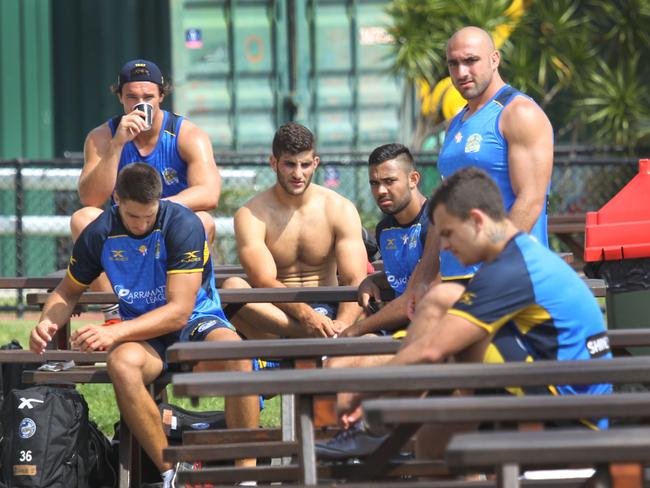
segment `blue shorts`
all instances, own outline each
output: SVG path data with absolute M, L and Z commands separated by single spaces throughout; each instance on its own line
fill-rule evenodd
M 203 316 L 191 320 L 186 326 L 179 330 L 168 334 L 147 340 L 147 343 L 152 346 L 163 362 L 165 372 L 169 368 L 165 359 L 165 353 L 167 348 L 171 345 L 178 342 L 196 342 L 203 341 L 210 332 L 216 329 L 223 328 L 227 328 L 234 331 L 234 327 L 224 318 L 217 316 Z
M 335 320 L 337 315 L 338 309 L 338 303 L 309 303 L 308 305 L 314 310 L 318 313 L 327 317 L 331 319 L 331 320 Z

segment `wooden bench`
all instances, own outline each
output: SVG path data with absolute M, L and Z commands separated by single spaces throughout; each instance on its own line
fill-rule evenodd
M 333 302 L 357 302 L 357 287 L 351 286 L 325 286 L 323 287 L 286 288 L 254 288 L 232 289 L 220 289 L 219 293 L 222 304 L 239 303 L 284 303 L 311 302 L 322 300 Z M 117 298 L 113 292 L 84 292 L 80 299 L 79 304 L 110 304 L 117 303 Z M 607 287 L 603 279 L 584 279 L 585 283 L 596 297 L 605 297 Z M 28 305 L 43 305 L 49 297 L 50 293 L 28 293 L 26 297 Z M 392 296 L 390 290 L 383 290 L 383 299 L 389 300 Z
M 581 464 L 592 465 L 618 463 L 642 463 L 650 461 L 650 427 L 633 427 L 631 428 L 615 428 L 604 431 L 595 431 L 584 429 L 562 429 L 532 432 L 494 432 L 459 434 L 453 437 L 448 446 L 446 453 L 446 460 L 450 469 L 457 472 L 473 471 L 497 466 L 497 486 L 501 488 L 519 488 L 520 465 L 534 467 L 565 466 L 573 464 Z M 642 487 L 642 475 L 639 469 L 638 479 L 615 485 L 629 488 Z
M 363 410 L 366 423 L 374 432 L 385 432 L 387 428 L 393 429 L 391 434 L 378 449 L 365 460 L 368 465 L 381 465 L 383 459 L 393 456 L 405 441 L 424 424 L 442 424 L 450 422 L 470 422 L 474 423 L 491 422 L 511 424 L 524 422 L 524 428 L 540 430 L 542 425 L 531 425 L 530 422 L 541 422 L 561 420 L 574 420 L 582 418 L 587 414 L 589 418 L 614 418 L 637 419 L 650 417 L 650 393 L 616 393 L 609 395 L 586 395 L 546 396 L 534 395 L 518 397 L 508 395 L 405 399 L 388 398 L 363 401 Z
M 25 290 L 43 289 L 48 290 L 53 290 L 59 284 L 61 280 L 66 274 L 66 270 L 58 270 L 50 274 L 43 276 L 19 277 L 0 277 L 0 289 L 11 290 L 17 290 L 19 294 L 19 302 L 22 302 L 22 295 Z M 215 268 L 215 278 L 216 286 L 220 287 L 225 279 L 235 276 L 244 278 L 246 277 L 240 265 L 220 265 Z M 70 329 L 69 321 L 64 328 L 63 326 L 56 334 L 56 340 L 53 345 L 59 350 L 69 349 Z M 116 303 L 113 301 L 107 300 L 80 302 L 75 312 L 79 314 L 82 310 L 78 307 L 87 304 L 105 304 Z M 27 305 L 43 305 L 46 301 L 32 303 L 29 298 L 32 293 L 27 293 Z
M 575 238 L 576 234 L 584 234 L 586 217 L 586 213 L 574 213 L 570 214 L 554 214 L 548 215 L 547 222 L 548 235 L 556 235 L 560 241 L 564 243 L 573 254 L 581 261 L 584 254 L 584 241 L 580 242 Z
M 172 379 L 174 394 L 182 396 L 273 394 L 294 394 L 296 398 L 297 438 L 300 447 L 299 464 L 293 465 L 294 473 L 300 473 L 300 480 L 306 484 L 316 484 L 318 477 L 314 448 L 314 398 L 323 394 L 333 394 L 344 391 L 374 392 L 395 391 L 448 391 L 458 388 L 490 389 L 511 386 L 535 386 L 551 384 L 574 384 L 647 382 L 650 378 L 650 357 L 634 357 L 609 360 L 579 361 L 544 361 L 535 363 L 477 364 L 453 364 L 351 369 L 291 370 L 278 370 L 253 373 L 195 373 L 175 374 Z M 181 481 L 190 483 L 222 479 L 222 468 L 209 468 L 203 471 L 182 473 Z M 363 463 L 346 472 L 347 466 L 338 467 L 346 479 L 364 479 L 378 468 Z M 239 479 L 257 479 L 258 468 L 229 468 L 239 471 Z M 420 473 L 444 473 L 444 467 L 420 462 Z M 264 473 L 267 482 L 272 474 Z M 230 471 L 229 476 L 235 477 L 234 471 Z

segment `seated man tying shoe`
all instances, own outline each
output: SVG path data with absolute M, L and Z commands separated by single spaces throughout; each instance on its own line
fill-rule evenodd
M 73 344 L 85 351 L 108 350 L 107 368 L 112 381 L 120 413 L 139 442 L 163 474 L 164 488 L 171 487 L 175 469 L 163 460 L 161 452 L 168 445 L 158 409 L 145 386 L 155 380 L 166 368 L 164 357 L 166 348 L 176 341 L 235 341 L 240 339 L 223 314 L 214 281 L 212 263 L 203 226 L 197 216 L 185 206 L 161 199 L 162 183 L 157 171 L 145 163 L 131 163 L 118 174 L 115 191 L 115 205 L 87 226 L 75 243 L 67 273 L 45 305 L 40 320 L 30 335 L 30 349 L 41 354 L 60 326 L 68 321 L 76 303 L 89 284 L 104 270 L 118 298 L 122 322 L 108 326 L 87 325 L 80 328 L 72 336 Z M 229 427 L 254 428 L 258 426 L 259 409 L 257 396 L 226 398 L 226 421 Z M 197 368 L 204 370 L 248 371 L 252 368 L 249 360 L 202 363 Z M 238 465 L 252 465 L 254 460 L 237 460 Z
M 527 234 L 523 233 L 506 217 L 501 196 L 495 183 L 485 172 L 476 168 L 465 168 L 446 179 L 431 198 L 430 217 L 440 235 L 442 249 L 450 251 L 465 265 L 482 262 L 482 266 L 466 286 L 456 283 L 442 283 L 426 294 L 418 305 L 407 335 L 398 352 L 387 364 L 400 365 L 443 362 L 452 357 L 459 361 L 505 362 L 510 361 L 571 360 L 610 359 L 609 347 L 593 347 L 606 333 L 599 305 L 585 283 L 561 258 Z M 587 394 L 607 394 L 611 392 L 611 384 L 583 385 L 548 385 L 541 393 L 560 395 Z M 360 420 L 360 394 L 339 396 L 340 419 L 345 428 Z M 354 435 L 348 435 L 346 443 L 320 445 L 319 453 L 324 457 L 331 457 L 335 447 L 338 457 L 344 451 L 356 456 L 363 455 Z M 439 455 L 451 432 L 437 431 L 437 435 L 429 440 L 428 449 Z M 605 428 L 608 422 L 603 419 L 585 419 L 580 422 L 590 428 Z M 436 313 L 442 295 L 447 299 L 447 311 L 441 317 Z M 435 304 L 430 303 L 435 292 Z

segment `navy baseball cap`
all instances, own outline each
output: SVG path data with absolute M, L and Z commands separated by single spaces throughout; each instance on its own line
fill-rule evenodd
M 128 62 L 122 67 L 118 76 L 118 90 L 120 90 L 125 83 L 140 81 L 146 81 L 155 83 L 162 86 L 164 82 L 163 77 L 160 70 L 156 64 L 150 61 L 142 59 L 136 59 Z

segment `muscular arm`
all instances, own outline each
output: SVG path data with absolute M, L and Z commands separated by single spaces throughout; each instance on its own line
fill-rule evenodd
M 336 208 L 328 208 L 328 212 L 332 212 L 331 222 L 333 222 L 335 233 L 335 252 L 339 285 L 358 286 L 367 275 L 367 257 L 363 242 L 360 218 L 356 209 L 351 202 L 344 200 L 337 202 Z M 346 326 L 355 322 L 362 310 L 356 302 L 340 303 L 337 315 L 337 321 L 343 322 Z
M 429 324 L 424 334 L 416 341 L 412 341 L 402 347 L 387 365 L 391 366 L 415 364 L 438 363 L 469 348 L 487 337 L 488 333 L 468 320 L 456 315 L 445 314 L 441 321 Z M 426 313 L 418 313 L 413 322 L 426 319 Z
M 439 269 L 439 239 L 433 225 L 430 224 L 422 255 L 408 281 L 407 288 L 402 295 L 387 303 L 376 313 L 353 324 L 345 335 L 352 335 L 357 336 L 383 329 L 392 330 L 400 328 L 408 324 L 408 308 L 411 301 L 418 301 L 438 275 Z
M 86 139 L 84 147 L 84 164 L 78 184 L 78 191 L 82 204 L 88 206 L 101 207 L 111 195 L 115 185 L 120 157 L 124 144 L 129 140 L 118 137 L 112 137 L 108 124 L 104 124 L 89 133 Z
M 525 231 L 530 232 L 541 213 L 546 201 L 546 194 L 551 177 L 553 161 L 553 132 L 551 124 L 542 110 L 531 101 L 523 97 L 517 97 L 504 109 L 500 123 L 501 130 L 508 143 L 508 159 L 510 179 L 515 197 L 515 201 L 509 213 L 509 217 L 517 227 Z
M 48 343 L 52 338 L 58 329 L 64 324 L 68 322 L 76 304 L 86 287 L 80 285 L 76 283 L 66 275 L 50 296 L 45 304 L 37 325 L 32 332 L 30 336 L 30 350 L 39 353 L 44 351 Z
M 205 132 L 187 120 L 183 120 L 179 134 L 178 147 L 180 156 L 187 164 L 188 188 L 167 199 L 182 204 L 195 211 L 208 211 L 216 208 L 219 200 L 221 183 L 221 178 L 214 160 L 212 145 L 208 136 Z
M 244 206 L 235 213 L 234 220 L 235 233 L 240 261 L 249 279 L 251 286 L 259 288 L 267 287 L 272 288 L 287 288 L 284 284 L 277 279 L 277 269 L 275 261 L 265 242 L 266 224 L 253 213 L 249 207 Z M 276 303 L 275 305 L 287 314 L 299 321 L 303 322 L 308 318 L 318 313 L 306 304 L 298 303 Z

